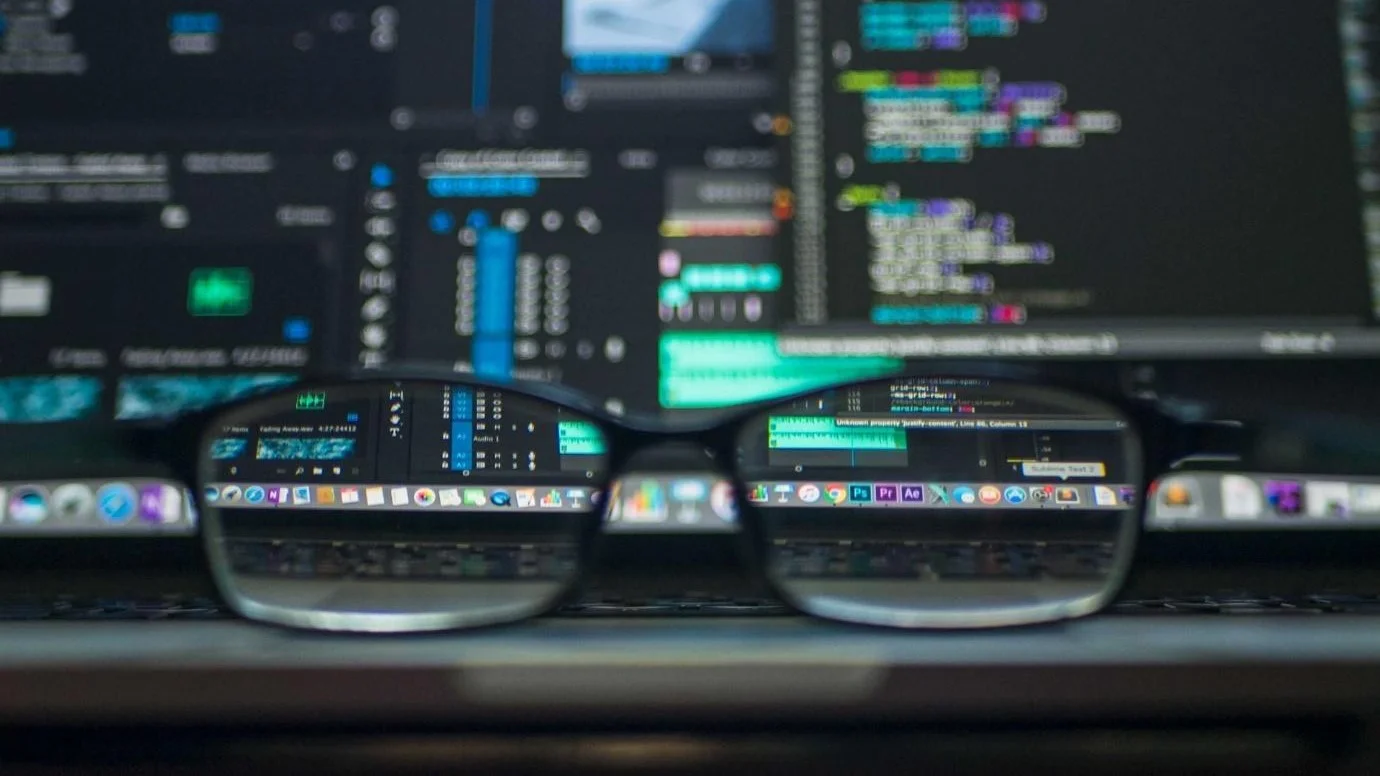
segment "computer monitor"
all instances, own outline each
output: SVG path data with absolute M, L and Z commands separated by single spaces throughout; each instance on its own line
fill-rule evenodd
M 0 422 L 0 432 L 148 421 L 293 381 L 306 372 L 418 361 L 489 378 L 558 381 L 598 396 L 612 410 L 684 414 L 894 370 L 909 358 L 1097 359 L 1351 357 L 1379 354 L 1374 151 L 1377 99 L 1370 59 L 1379 18 L 1374 0 L 1154 0 L 860 2 L 856 0 L 301 0 L 207 0 L 193 8 L 168 0 L 0 0 Z

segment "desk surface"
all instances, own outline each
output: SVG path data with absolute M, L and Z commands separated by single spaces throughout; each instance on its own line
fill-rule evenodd
M 406 637 L 358 637 L 302 633 L 239 622 L 91 623 L 22 623 L 0 626 L 0 722 L 408 722 L 599 721 L 774 720 L 994 719 L 1038 713 L 1043 719 L 1100 714 L 1171 716 L 1189 713 L 1239 714 L 1354 713 L 1380 705 L 1380 618 L 1335 616 L 1182 617 L 1103 617 L 1055 626 L 980 633 L 896 633 L 790 618 L 766 620 L 549 620 L 471 633 Z

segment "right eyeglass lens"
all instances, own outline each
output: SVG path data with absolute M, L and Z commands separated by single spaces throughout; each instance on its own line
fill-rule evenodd
M 764 534 L 771 578 L 788 598 L 805 611 L 837 619 L 902 627 L 988 627 L 1054 620 L 1090 613 L 1110 602 L 1129 568 L 1138 528 L 1141 444 L 1132 422 L 1114 407 L 1076 393 L 1026 384 L 967 378 L 906 378 L 864 383 L 827 391 L 775 407 L 745 425 L 740 444 L 748 501 Z

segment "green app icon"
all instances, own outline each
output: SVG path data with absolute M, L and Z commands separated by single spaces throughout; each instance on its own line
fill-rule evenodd
M 238 317 L 248 315 L 252 307 L 253 285 L 253 273 L 244 268 L 198 268 L 191 272 L 188 291 L 188 312 L 195 317 Z

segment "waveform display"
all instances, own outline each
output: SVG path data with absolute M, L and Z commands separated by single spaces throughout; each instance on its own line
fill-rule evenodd
M 837 429 L 835 419 L 827 416 L 771 416 L 768 422 L 768 432 L 791 433 L 803 433 L 832 432 Z
M 989 296 L 996 292 L 995 276 L 978 268 L 1017 265 L 1047 265 L 1055 262 L 1055 248 L 1047 242 L 1022 243 L 1016 239 L 1016 221 L 1010 214 L 979 212 L 971 201 L 956 199 L 876 201 L 867 206 L 867 227 L 873 251 L 869 271 L 872 290 L 887 301 L 872 308 L 872 320 L 878 324 L 975 324 L 984 323 L 1023 324 L 1027 318 L 1024 306 L 1001 304 L 914 304 L 912 300 L 943 295 Z M 854 198 L 866 201 L 865 195 L 855 194 Z
M 101 379 L 92 377 L 66 376 L 0 378 L 0 424 L 31 424 L 75 421 L 90 417 L 98 411 L 102 387 Z
M 116 420 L 138 420 L 173 417 L 181 413 L 207 408 L 288 385 L 298 380 L 295 376 L 282 374 L 246 374 L 242 375 L 189 375 L 133 376 L 120 379 L 117 391 Z
M 352 438 L 272 438 L 259 440 L 256 452 L 257 460 L 293 460 L 336 461 L 349 459 L 353 456 L 356 448 L 356 440 Z
M 237 459 L 244 454 L 248 447 L 248 440 L 243 438 L 221 438 L 213 441 L 210 447 L 210 456 L 212 460 L 220 461 Z
M 770 449 L 785 450 L 869 450 L 906 451 L 906 432 L 900 429 L 879 429 L 860 427 L 838 427 L 833 417 L 772 416 L 768 421 L 768 445 Z
M 236 317 L 248 314 L 252 308 L 253 276 L 249 270 L 242 268 L 205 268 L 193 271 L 189 282 L 188 309 L 193 315 L 215 317 Z
M 584 421 L 560 421 L 558 425 L 558 431 L 559 451 L 561 455 L 603 455 L 606 451 L 607 447 L 604 435 L 595 424 Z
M 777 334 L 770 332 L 667 332 L 662 334 L 659 351 L 660 369 L 659 399 L 662 407 L 668 409 L 711 409 L 773 398 L 854 380 L 858 381 L 896 373 L 902 362 L 893 359 L 865 357 L 784 357 L 777 351 Z
M 862 95 L 867 161 L 876 164 L 903 163 L 969 163 L 977 149 L 1018 148 L 1077 148 L 1083 146 L 1088 135 L 1119 133 L 1122 121 L 1118 113 L 1104 110 L 1072 112 L 1066 109 L 1066 87 L 1056 82 L 1003 82 L 999 70 L 982 70 L 894 71 L 847 71 L 840 74 L 837 87 L 843 93 Z
M 859 10 L 862 47 L 871 51 L 963 51 L 971 38 L 1008 38 L 1017 35 L 1022 24 L 1042 23 L 1048 17 L 1045 3 L 1027 0 L 1020 2 L 961 2 L 947 1 L 862 3 Z

